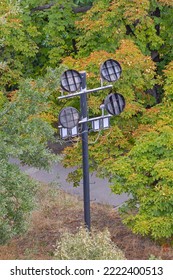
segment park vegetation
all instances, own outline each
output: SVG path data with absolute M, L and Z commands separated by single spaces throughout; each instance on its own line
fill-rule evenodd
M 111 236 L 109 231 L 105 230 L 102 232 L 96 232 L 92 231 L 89 235 L 88 232 L 85 228 L 80 227 L 78 233 L 74 234 L 66 231 L 61 237 L 61 240 L 57 244 L 54 255 L 55 259 L 62 260 L 104 260 L 119 260 L 126 259 L 122 252 L 111 240 Z
M 0 153 L 0 204 L 0 238 L 2 242 L 20 232 L 26 219 L 26 214 L 30 211 L 36 186 L 26 175 L 22 174 L 16 166 L 9 161 L 10 158 L 17 158 L 23 163 L 40 168 L 48 168 L 50 162 L 55 159 L 47 147 L 48 140 L 54 141 L 55 130 L 54 125 L 57 121 L 58 112 L 65 105 L 64 101 L 58 102 L 57 98 L 60 94 L 59 77 L 65 69 L 86 70 L 88 89 L 100 85 L 99 74 L 99 68 L 102 62 L 109 58 L 119 61 L 122 67 L 122 76 L 114 85 L 114 91 L 122 94 L 127 102 L 124 112 L 119 116 L 111 119 L 111 129 L 100 133 L 99 139 L 95 142 L 96 134 L 90 133 L 90 141 L 95 144 L 90 145 L 90 169 L 97 172 L 98 176 L 110 178 L 112 186 L 112 191 L 118 194 L 126 192 L 133 196 L 122 208 L 121 213 L 123 221 L 134 233 L 150 236 L 155 239 L 171 238 L 173 234 L 173 95 L 173 0 L 123 0 L 67 1 L 57 0 L 53 1 L 43 0 L 2 0 L 0 7 L 0 135 L 1 142 Z M 65 148 L 64 166 L 78 166 L 78 170 L 68 176 L 77 185 L 81 177 L 81 145 L 80 138 L 75 141 L 73 147 Z M 96 116 L 100 114 L 99 107 L 106 95 L 105 91 L 93 94 L 88 97 L 89 115 Z M 79 109 L 79 102 L 78 97 L 68 101 L 65 106 L 73 106 Z

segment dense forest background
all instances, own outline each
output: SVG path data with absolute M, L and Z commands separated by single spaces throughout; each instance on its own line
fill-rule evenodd
M 5 241 L 22 230 L 27 213 L 31 210 L 36 185 L 14 165 L 9 162 L 10 157 L 16 157 L 24 163 L 41 168 L 48 168 L 50 162 L 57 159 L 47 147 L 47 141 L 57 141 L 55 125 L 58 120 L 58 113 L 64 105 L 79 107 L 79 101 L 77 97 L 65 103 L 65 101 L 58 102 L 57 98 L 61 93 L 59 82 L 60 77 L 64 70 L 70 68 L 80 71 L 84 69 L 87 73 L 87 83 L 88 89 L 100 85 L 99 70 L 101 63 L 110 58 L 116 59 L 122 65 L 122 75 L 119 81 L 114 84 L 114 91 L 122 94 L 126 101 L 126 108 L 120 116 L 111 119 L 111 130 L 100 132 L 100 137 L 94 133 L 90 133 L 90 141 L 96 144 L 89 145 L 90 151 L 90 171 L 97 171 L 98 176 L 109 178 L 112 184 L 112 191 L 118 194 L 125 192 L 132 194 L 132 199 L 128 201 L 121 211 L 123 221 L 136 233 L 150 236 L 155 239 L 170 238 L 173 234 L 173 92 L 173 0 L 135 0 L 131 1 L 123 0 L 67 1 L 57 0 L 52 1 L 44 0 L 3 0 L 0 4 L 0 136 L 1 145 L 0 150 L 0 205 L 0 230 L 1 242 Z M 77 185 L 82 175 L 81 168 L 81 146 L 80 139 L 76 139 L 73 147 L 66 148 L 64 152 L 64 166 L 78 166 L 78 170 L 69 175 L 69 179 Z M 99 106 L 107 93 L 99 92 L 88 96 L 88 115 L 97 116 L 100 111 Z

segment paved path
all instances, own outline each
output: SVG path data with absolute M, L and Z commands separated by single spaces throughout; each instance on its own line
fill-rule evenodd
M 79 187 L 75 188 L 69 183 L 66 180 L 68 173 L 76 169 L 74 168 L 64 168 L 60 163 L 56 164 L 52 164 L 51 171 L 49 172 L 31 167 L 27 166 L 21 166 L 19 161 L 17 160 L 11 159 L 10 162 L 17 163 L 15 164 L 20 165 L 21 170 L 22 170 L 28 174 L 28 175 L 37 180 L 46 183 L 57 183 L 58 186 L 67 192 L 73 194 L 73 195 L 77 195 L 83 199 L 83 184 L 81 181 Z M 91 201 L 95 201 L 99 203 L 107 204 L 112 205 L 116 207 L 120 205 L 125 201 L 129 198 L 128 197 L 127 194 L 117 195 L 113 194 L 110 189 L 109 187 L 110 183 L 105 179 L 100 179 L 95 176 L 95 174 L 91 175 L 90 176 L 90 195 Z

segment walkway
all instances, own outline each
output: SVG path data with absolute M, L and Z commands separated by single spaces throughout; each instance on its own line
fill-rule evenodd
M 14 159 L 12 159 L 9 161 L 15 163 L 20 166 L 20 169 L 33 178 L 41 182 L 46 183 L 54 183 L 65 191 L 69 193 L 74 195 L 78 195 L 82 200 L 83 198 L 83 184 L 81 180 L 80 185 L 80 186 L 76 188 L 72 187 L 72 183 L 68 183 L 66 180 L 67 176 L 71 171 L 75 170 L 75 168 L 64 168 L 61 163 L 54 164 L 52 165 L 51 170 L 50 172 L 49 172 L 42 170 L 27 166 L 21 166 L 19 161 Z M 120 206 L 123 202 L 127 200 L 128 198 L 127 194 L 116 195 L 111 192 L 110 187 L 109 189 L 110 183 L 105 179 L 101 179 L 97 178 L 95 174 L 91 174 L 93 175 L 90 175 L 90 197 L 91 201 L 96 201 L 94 202 L 101 203 L 111 205 L 115 207 Z

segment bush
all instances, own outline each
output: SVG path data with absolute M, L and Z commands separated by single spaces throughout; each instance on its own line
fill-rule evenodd
M 40 115 L 46 111 L 49 106 L 48 93 L 40 93 L 35 86 L 35 82 L 30 80 L 25 80 L 20 86 L 19 90 L 15 92 L 11 101 L 7 100 L 2 103 L 1 95 L 0 98 L 0 163 L 0 245 L 17 234 L 21 234 L 24 229 L 29 214 L 33 206 L 35 191 L 36 187 L 36 183 L 29 178 L 26 174 L 23 174 L 15 164 L 10 163 L 10 158 L 16 158 L 20 160 L 21 164 L 26 164 L 38 168 L 49 168 L 49 164 L 54 160 L 58 160 L 58 157 L 52 154 L 47 147 L 47 141 L 54 141 L 54 130 L 49 123 L 42 119 Z
M 0 159 L 0 168 L 1 172 L 0 177 L 0 187 L 1 185 L 0 196 L 0 244 L 4 243 L 17 234 L 20 234 L 24 231 L 29 219 L 29 213 L 32 209 L 33 206 L 35 193 L 37 188 L 37 184 L 33 181 L 25 174 L 21 173 L 18 167 L 5 161 L 5 160 Z
M 101 259 L 110 260 L 118 260 L 125 259 L 124 255 L 118 247 L 111 241 L 110 234 L 108 230 L 104 230 L 103 232 L 98 232 L 92 231 L 90 234 L 85 228 L 80 228 L 78 232 L 74 234 L 66 232 L 62 235 L 60 242 L 57 243 L 57 247 L 55 251 L 55 258 L 59 260 L 103 260 Z

